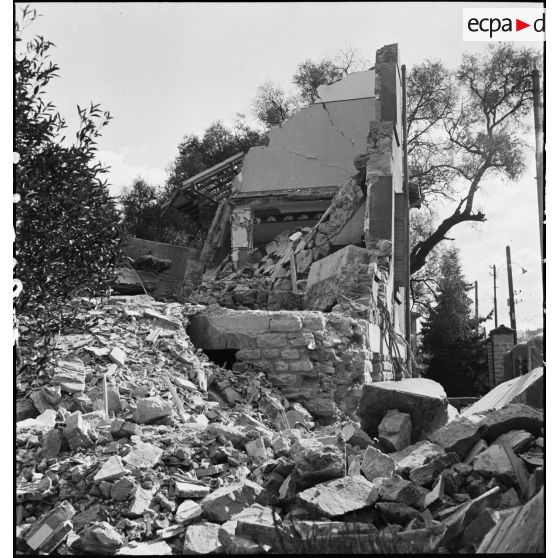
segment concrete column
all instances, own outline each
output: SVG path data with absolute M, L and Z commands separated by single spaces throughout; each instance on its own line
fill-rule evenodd
M 491 331 L 489 334 L 492 346 L 493 362 L 493 371 L 492 378 L 495 386 L 504 381 L 505 379 L 504 355 L 514 347 L 514 330 L 503 325 L 500 325 L 499 327 Z
M 247 258 L 248 254 L 253 248 L 253 231 L 254 215 L 252 206 L 241 206 L 233 208 L 231 216 L 231 236 L 232 258 L 234 266 L 237 267 Z

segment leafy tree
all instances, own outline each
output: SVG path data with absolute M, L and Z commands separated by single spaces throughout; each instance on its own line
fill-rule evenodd
M 433 300 L 434 304 L 430 308 L 422 328 L 422 350 L 426 355 L 428 366 L 426 376 L 440 383 L 445 389 L 448 396 L 472 396 L 486 393 L 487 371 L 484 349 L 481 336 L 476 334 L 476 322 L 471 317 L 471 301 L 467 294 L 468 286 L 462 272 L 458 250 L 453 247 L 443 251 L 440 258 L 439 269 Z
M 447 216 L 436 222 L 429 234 L 419 239 L 411 248 L 411 274 L 415 273 L 424 266 L 434 247 L 444 240 L 451 229 L 462 222 L 484 222 L 487 216 L 476 206 L 475 196 L 486 180 L 491 177 L 499 176 L 514 180 L 520 177 L 524 169 L 525 142 L 523 138 L 530 120 L 525 118 L 531 109 L 532 99 L 531 71 L 539 64 L 539 56 L 533 49 L 525 48 L 516 49 L 509 44 L 501 43 L 496 45 L 491 44 L 486 52 L 479 54 L 465 54 L 457 72 L 450 72 L 439 62 L 428 61 L 413 68 L 409 74 L 408 93 L 409 177 L 421 187 L 426 206 L 442 199 L 455 202 L 454 210 Z
M 159 242 L 192 247 L 201 247 L 203 236 L 199 228 L 181 213 L 173 208 L 169 208 L 162 217 L 163 204 L 167 198 L 167 191 L 163 188 L 159 188 L 147 183 L 144 179 L 138 177 L 133 182 L 131 186 L 124 189 L 120 197 L 123 213 L 122 227 L 125 235 Z
M 251 147 L 266 142 L 263 134 L 251 128 L 246 124 L 244 115 L 239 114 L 234 129 L 229 129 L 219 120 L 208 127 L 201 138 L 195 135 L 186 135 L 178 147 L 178 153 L 173 162 L 167 169 L 169 174 L 165 187 L 165 193 L 169 195 L 187 179 L 240 152 L 245 152 Z
M 52 104 L 44 101 L 45 86 L 57 75 L 58 66 L 48 59 L 52 43 L 41 37 L 36 37 L 22 47 L 21 30 L 37 17 L 35 11 L 25 7 L 15 25 L 16 46 L 15 71 L 15 134 L 14 149 L 20 157 L 15 167 L 15 188 L 20 200 L 16 207 L 16 276 L 23 281 L 23 290 L 16 302 L 17 311 L 33 313 L 40 308 L 53 307 L 69 299 L 86 285 L 91 291 L 98 292 L 107 288 L 117 251 L 118 239 L 118 212 L 101 175 L 108 170 L 95 161 L 96 141 L 102 129 L 110 120 L 110 114 L 93 104 L 87 109 L 78 108 L 80 123 L 74 144 L 67 146 L 59 135 L 66 126 L 63 118 Z
M 339 51 L 333 59 L 324 59 L 318 62 L 314 62 L 308 59 L 297 67 L 297 71 L 293 77 L 293 83 L 298 87 L 300 98 L 305 105 L 309 105 L 315 101 L 317 97 L 317 90 L 320 85 L 329 85 L 341 79 L 345 76 L 354 72 L 363 70 L 367 63 L 362 60 L 355 49 L 351 47 L 346 47 Z
M 296 98 L 285 94 L 284 90 L 278 85 L 268 81 L 258 87 L 256 96 L 253 100 L 253 112 L 257 119 L 269 128 L 273 126 L 279 126 L 289 117 L 296 112 L 298 108 Z

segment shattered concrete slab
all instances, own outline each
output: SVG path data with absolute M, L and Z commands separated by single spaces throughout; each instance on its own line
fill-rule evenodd
M 378 435 L 378 428 L 388 410 L 396 409 L 410 415 L 412 423 L 412 441 L 416 441 L 447 423 L 448 419 L 446 394 L 441 385 L 431 380 L 423 378 L 415 378 L 399 381 L 377 382 L 363 386 L 358 412 L 363 430 L 373 437 Z

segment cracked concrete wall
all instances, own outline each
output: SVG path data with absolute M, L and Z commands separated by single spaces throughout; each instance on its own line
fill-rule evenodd
M 355 173 L 353 161 L 358 154 L 366 151 L 369 122 L 376 119 L 375 111 L 376 103 L 374 96 L 374 70 L 352 74 L 332 85 L 319 88 L 324 100 L 319 99 L 314 103 L 269 132 L 269 145 L 251 148 L 244 160 L 242 172 L 235 180 L 235 185 L 239 192 L 249 192 L 339 186 Z

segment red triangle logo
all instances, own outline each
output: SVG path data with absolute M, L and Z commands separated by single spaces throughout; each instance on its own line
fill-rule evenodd
M 516 18 L 516 31 L 519 31 L 524 29 L 531 26 L 527 23 L 521 20 Z

